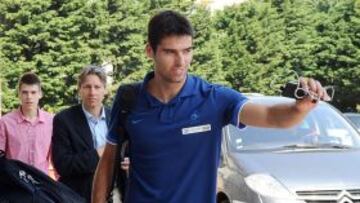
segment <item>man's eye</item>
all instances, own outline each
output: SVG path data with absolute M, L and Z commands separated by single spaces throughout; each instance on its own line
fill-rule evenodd
M 170 50 L 165 50 L 166 55 L 167 54 L 170 54 L 174 52 Z
M 185 52 L 187 53 L 189 53 L 193 50 L 191 49 L 186 49 Z

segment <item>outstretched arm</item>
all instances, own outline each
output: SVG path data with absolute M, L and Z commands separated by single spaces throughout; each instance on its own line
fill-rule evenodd
M 261 104 L 246 103 L 239 115 L 239 121 L 246 125 L 250 125 L 260 127 L 285 128 L 290 127 L 297 124 L 302 121 L 309 111 L 310 111 L 317 105 L 317 101 L 310 96 L 308 96 L 301 100 L 294 101 L 293 103 L 281 104 L 271 106 L 259 105 Z M 306 79 L 301 79 L 300 81 L 303 88 L 316 95 L 323 100 L 329 100 L 329 97 L 326 92 L 322 86 L 319 82 L 312 79 L 304 80 Z

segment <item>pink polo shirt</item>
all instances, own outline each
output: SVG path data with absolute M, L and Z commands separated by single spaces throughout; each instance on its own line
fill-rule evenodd
M 19 109 L 18 109 L 3 116 L 0 120 L 0 150 L 5 151 L 7 158 L 20 160 L 39 169 L 48 174 L 51 141 L 52 131 L 52 125 L 53 115 L 42 110 L 38 110 L 38 118 L 32 123 L 24 117 Z

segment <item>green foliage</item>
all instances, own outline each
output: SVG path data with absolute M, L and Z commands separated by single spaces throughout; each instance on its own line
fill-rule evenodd
M 267 94 L 278 94 L 277 87 L 287 81 L 295 79 L 292 70 L 303 76 L 309 76 L 317 78 L 325 85 L 335 85 L 337 92 L 334 103 L 338 107 L 343 110 L 349 107 L 353 109 L 360 103 L 359 74 L 360 69 L 359 36 L 360 5 L 359 1 L 353 0 L 336 1 L 330 0 L 313 1 L 309 0 L 284 0 L 272 1 L 249 1 L 238 6 L 229 8 L 217 13 L 215 25 L 217 30 L 223 34 L 222 44 L 220 48 L 223 53 L 223 64 L 227 71 L 226 76 L 227 81 L 231 83 L 233 87 L 248 92 L 259 92 Z
M 44 97 L 41 105 L 47 110 L 55 112 L 77 102 L 76 80 L 80 69 L 87 64 L 101 64 L 111 62 L 114 67 L 114 84 L 110 87 L 112 94 L 119 84 L 140 80 L 152 68 L 152 64 L 145 54 L 147 22 L 152 15 L 160 10 L 173 9 L 181 12 L 190 18 L 193 23 L 196 33 L 194 40 L 194 57 L 190 72 L 213 82 L 223 84 L 245 92 L 259 92 L 267 94 L 278 94 L 277 87 L 287 81 L 295 79 L 292 70 L 303 76 L 313 76 L 325 84 L 335 85 L 337 92 L 334 103 L 340 109 L 353 108 L 360 104 L 360 4 L 359 0 L 250 0 L 245 3 L 212 13 L 199 5 L 195 4 L 195 0 L 90 0 L 1 0 L 0 5 L 0 74 L 2 93 L 2 111 L 7 112 L 18 105 L 16 87 L 19 76 L 26 71 L 35 71 L 43 80 Z
M 194 50 L 193 62 L 192 64 L 191 73 L 198 75 L 207 80 L 216 83 L 220 84 L 229 85 L 225 79 L 224 74 L 222 63 L 222 53 L 219 48 L 220 43 L 221 43 L 219 35 L 214 28 L 212 24 L 212 17 L 210 11 L 200 7 L 190 16 L 191 20 L 195 29 Z
M 193 1 L 181 1 L 169 0 L 165 1 L 115 0 L 100 1 L 76 0 L 69 1 L 51 0 L 36 0 L 32 1 L 24 0 L 5 0 L 0 2 L 0 58 L 3 82 L 3 112 L 7 112 L 18 105 L 16 95 L 16 87 L 19 76 L 26 71 L 32 71 L 36 73 L 42 78 L 44 95 L 42 102 L 44 108 L 50 111 L 55 112 L 77 102 L 76 79 L 81 68 L 89 64 L 96 64 L 100 65 L 106 62 L 111 62 L 114 66 L 114 74 L 115 84 L 112 90 L 121 82 L 140 80 L 147 71 L 151 69 L 151 64 L 146 58 L 144 51 L 146 40 L 146 34 L 147 22 L 152 14 L 162 8 L 176 9 L 185 13 L 192 9 Z

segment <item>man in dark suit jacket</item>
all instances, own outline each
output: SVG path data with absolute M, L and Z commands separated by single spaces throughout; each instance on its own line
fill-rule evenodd
M 91 190 L 94 173 L 105 146 L 105 138 L 107 131 L 107 125 L 109 118 L 109 110 L 103 106 L 103 100 L 106 93 L 106 75 L 104 71 L 101 67 L 93 66 L 88 66 L 81 71 L 78 82 L 78 92 L 81 99 L 81 104 L 73 106 L 58 113 L 55 117 L 53 123 L 52 152 L 54 167 L 60 176 L 59 181 L 65 184 L 82 196 L 87 199 L 87 203 L 91 201 Z

